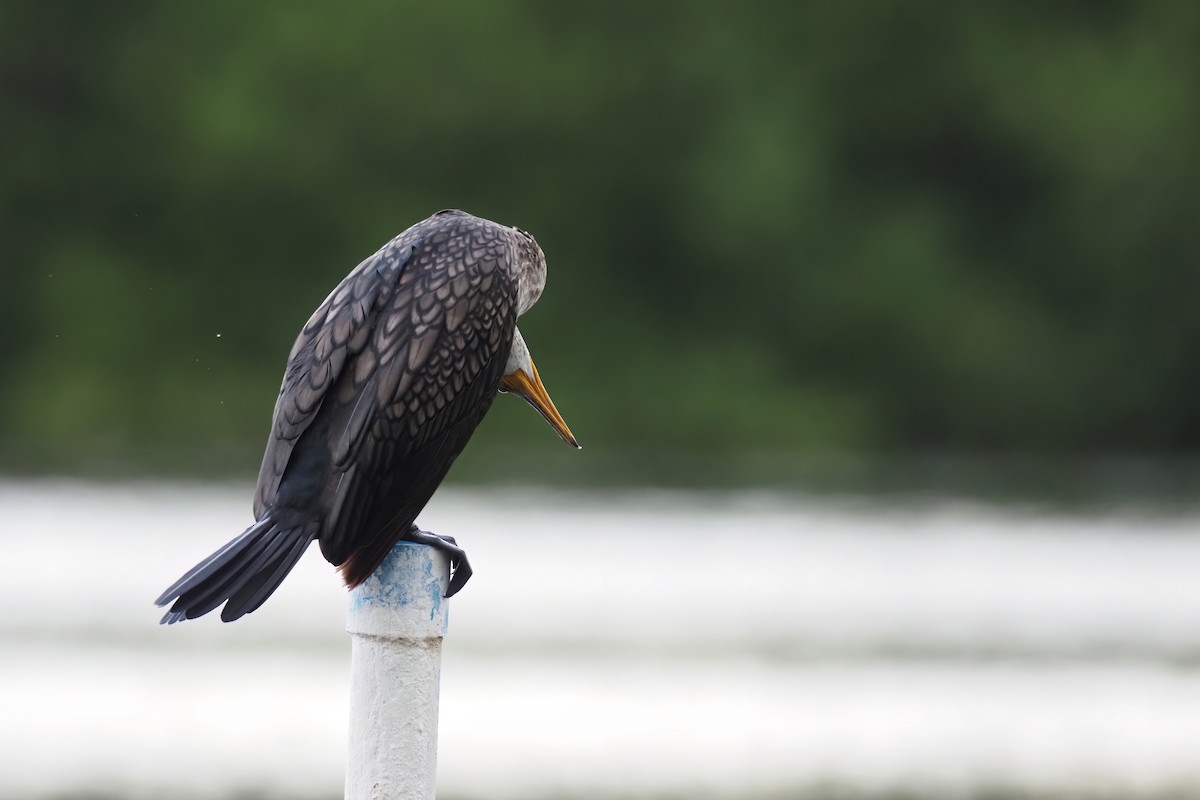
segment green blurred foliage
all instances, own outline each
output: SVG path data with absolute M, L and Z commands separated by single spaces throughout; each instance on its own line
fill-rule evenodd
M 943 3 L 489 2 L 4 3 L 0 9 L 0 457 L 9 468 L 254 469 L 290 342 L 311 310 L 350 268 L 407 225 L 449 206 L 532 230 L 549 256 L 549 289 L 522 326 L 553 396 L 596 463 L 653 465 L 662 453 L 683 454 L 682 463 L 731 465 L 749 453 L 776 459 L 815 453 L 1184 453 L 1200 446 L 1200 324 L 1200 5 L 1184 2 Z M 576 464 L 534 414 L 503 398 L 484 425 L 468 472 L 501 473 L 515 463 Z

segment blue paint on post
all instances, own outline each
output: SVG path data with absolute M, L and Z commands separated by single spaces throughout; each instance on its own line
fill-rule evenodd
M 432 560 L 426 559 L 424 564 L 425 580 L 425 588 L 428 593 L 431 608 L 430 613 L 430 620 L 432 621 L 441 609 L 443 597 L 443 593 L 440 576 L 433 575 L 433 564 Z
M 381 625 L 392 627 L 388 620 L 408 619 L 413 623 L 422 618 L 434 623 L 444 634 L 448 609 L 443 604 L 448 578 L 445 557 L 426 545 L 400 541 L 395 545 L 377 570 L 363 584 L 351 591 L 350 606 L 351 617 L 362 621 L 353 625 L 366 625 L 372 630 Z M 366 622 L 370 618 L 377 622 Z

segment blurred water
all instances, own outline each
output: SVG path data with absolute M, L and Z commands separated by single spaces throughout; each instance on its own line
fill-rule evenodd
M 708 796 L 915 795 L 1149 796 L 1200 794 L 1200 545 L 1195 519 L 1182 516 L 1049 516 L 968 505 L 883 505 L 761 495 L 626 494 L 606 495 L 442 491 L 421 522 L 456 537 L 470 549 L 477 576 L 453 602 L 442 687 L 439 796 L 466 798 Z M 343 631 L 345 597 L 331 568 L 311 552 L 264 609 L 231 626 L 212 619 L 161 629 L 150 601 L 170 581 L 249 522 L 250 487 L 0 483 L 0 531 L 4 556 L 0 595 L 0 797 L 338 797 L 343 769 L 349 642 Z

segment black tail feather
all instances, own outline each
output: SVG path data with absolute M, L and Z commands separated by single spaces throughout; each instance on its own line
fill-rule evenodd
M 261 534 L 263 530 L 272 526 L 271 521 L 266 517 L 223 546 L 207 558 L 197 564 L 163 592 L 155 601 L 155 605 L 162 606 L 179 596 L 184 590 L 184 586 L 193 586 L 204 580 L 239 554 Z
M 275 555 L 281 542 L 291 543 L 290 530 L 284 530 L 277 526 L 270 526 L 258 539 L 253 546 L 246 549 L 242 557 L 234 561 L 230 561 L 220 573 L 214 574 L 205 582 L 181 593 L 177 604 L 186 605 L 190 619 L 209 613 L 224 602 L 248 580 L 255 578 L 263 569 L 265 563 Z
M 259 572 L 260 580 L 246 583 L 230 598 L 221 615 L 223 621 L 231 621 L 256 610 L 276 589 L 291 570 L 312 540 L 312 537 L 297 537 L 290 543 L 290 548 L 279 554 L 274 561 L 274 569 L 268 576 L 266 571 L 272 567 L 270 563 Z
M 199 617 L 226 603 L 221 616 L 224 621 L 232 621 L 258 608 L 278 586 L 295 565 L 313 539 L 313 531 L 304 527 L 285 527 L 274 521 L 269 513 L 257 523 L 190 570 L 163 593 L 154 603 L 161 607 L 173 602 L 161 621 L 164 625 Z

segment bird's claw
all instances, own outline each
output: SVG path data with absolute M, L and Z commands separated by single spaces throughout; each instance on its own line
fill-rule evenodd
M 446 554 L 450 562 L 451 575 L 445 595 L 448 599 L 464 587 L 473 573 L 465 550 L 457 545 L 455 538 L 421 530 L 414 524 L 405 536 L 404 540 L 427 545 Z
M 452 558 L 450 563 L 451 569 L 451 576 L 445 596 L 447 598 L 451 597 L 464 587 L 472 575 L 473 571 L 466 556 L 464 551 L 462 557 L 458 559 Z

